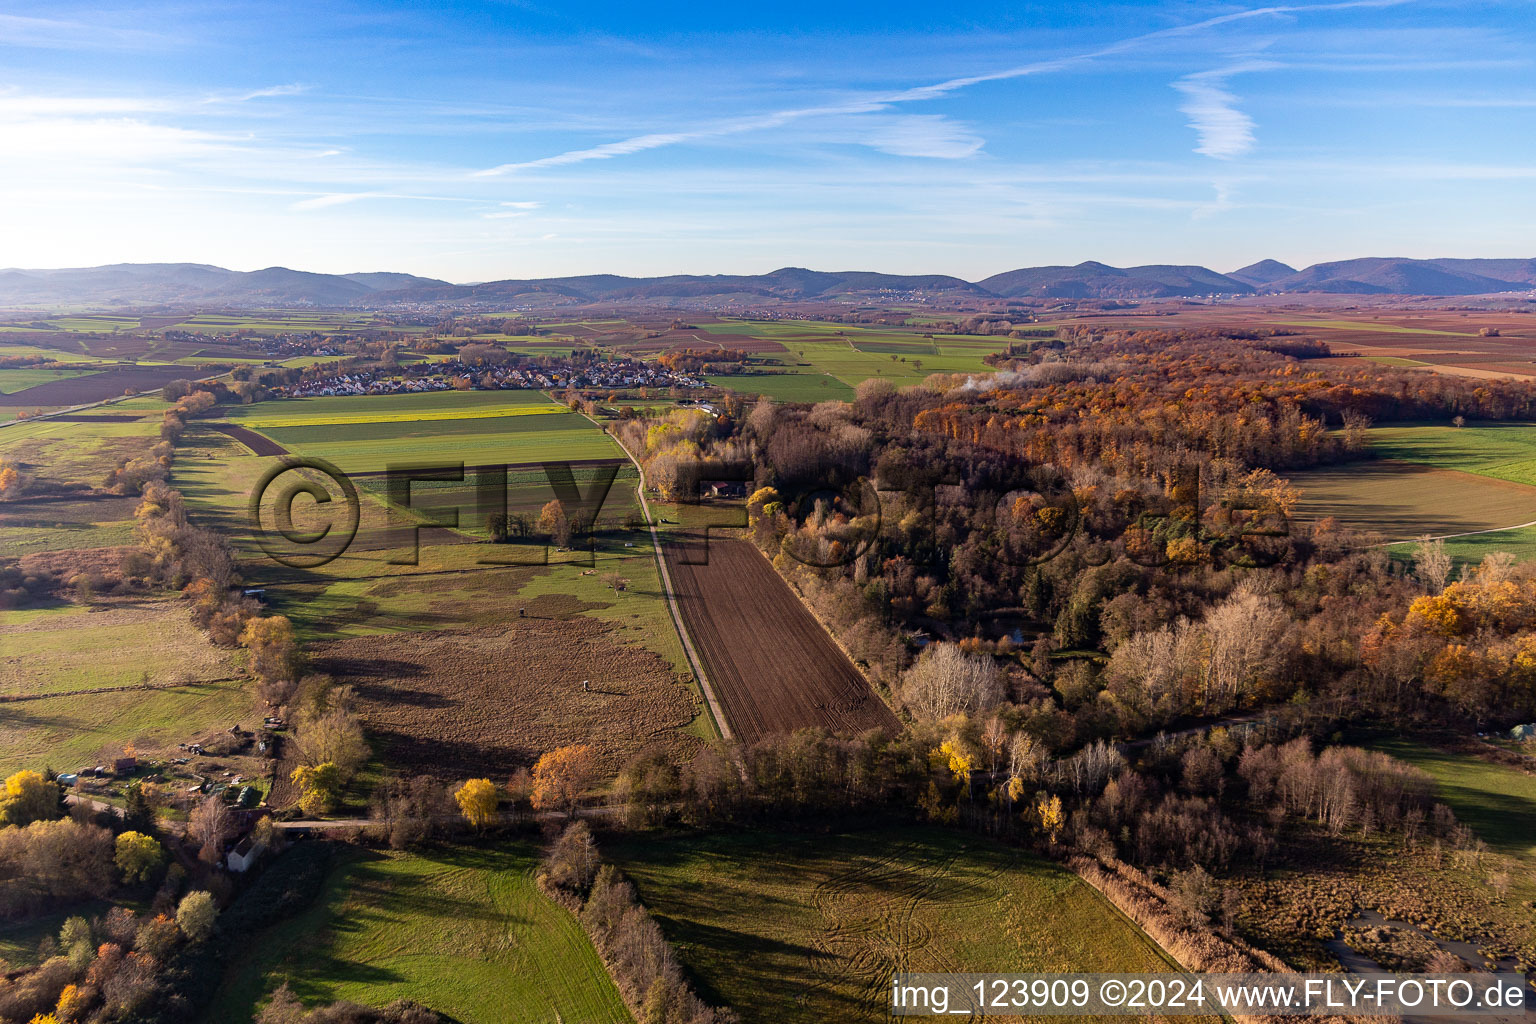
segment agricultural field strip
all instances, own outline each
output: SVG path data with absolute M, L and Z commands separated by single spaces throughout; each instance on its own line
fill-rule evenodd
M 810 726 L 852 731 L 875 727 L 896 733 L 900 724 L 841 648 L 761 554 L 746 541 L 717 536 L 703 545 L 695 538 L 677 538 L 662 547 L 683 622 L 702 658 L 733 732 L 750 742 L 768 733 Z M 772 687 L 761 685 L 764 678 L 775 681 Z
M 1456 428 L 1448 426 L 1388 427 L 1375 428 L 1370 431 L 1373 446 L 1385 458 L 1463 472 L 1529 486 L 1536 486 L 1536 425 L 1523 423 L 1499 423 Z
M 642 465 L 623 445 L 617 445 L 633 466 L 638 479 L 635 493 L 651 540 L 652 554 L 671 621 L 691 670 L 697 682 L 715 732 L 722 739 L 732 739 L 731 731 L 706 671 L 684 623 L 678 600 L 663 552 L 663 543 L 645 496 L 645 481 Z M 582 413 L 594 426 L 603 429 L 598 421 Z
M 471 409 L 407 410 L 393 413 L 367 412 L 353 414 L 299 415 L 287 417 L 266 418 L 244 417 L 241 422 L 253 429 L 374 423 L 398 423 L 490 419 L 568 413 L 566 407 L 553 405 L 548 407 L 517 407 L 502 409 Z
M 1462 337 L 1478 337 L 1475 333 L 1450 331 L 1408 327 L 1395 324 L 1340 320 L 1275 319 L 1268 322 L 1280 325 L 1313 328 L 1321 330 L 1329 330 Z

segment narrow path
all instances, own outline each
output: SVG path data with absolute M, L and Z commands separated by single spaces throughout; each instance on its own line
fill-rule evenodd
M 1532 527 L 1536 527 L 1536 520 L 1529 522 L 1510 526 L 1451 534 L 1427 537 L 1430 541 L 1454 539 L 1504 532 Z M 1414 536 L 1414 538 L 1384 542 L 1374 546 L 1379 547 L 1418 542 L 1422 538 Z
M 697 680 L 717 730 L 722 739 L 732 739 L 732 734 L 703 665 L 683 622 L 676 596 L 661 548 L 662 541 L 646 501 L 644 472 L 639 462 L 616 438 L 612 439 L 636 469 L 639 480 L 637 492 L 653 545 L 653 553 L 670 614 L 687 658 Z M 607 432 L 603 425 L 584 412 L 580 413 L 602 431 Z M 551 401 L 557 401 L 546 392 Z

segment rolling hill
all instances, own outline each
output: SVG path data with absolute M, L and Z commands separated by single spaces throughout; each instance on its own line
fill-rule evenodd
M 1034 298 L 1144 300 L 1215 295 L 1317 293 L 1381 295 L 1459 296 L 1536 290 L 1536 259 L 1437 259 L 1365 258 L 1316 264 L 1299 271 L 1277 260 L 1263 260 L 1227 274 L 1192 265 L 1152 265 L 1118 268 L 1091 261 L 1072 266 L 1023 267 L 971 282 L 947 275 L 898 275 L 859 271 L 829 272 L 790 267 L 759 275 L 674 275 L 642 278 L 603 274 L 568 277 L 502 280 L 462 285 L 403 273 L 379 272 L 334 275 L 275 267 L 243 273 L 205 264 L 119 264 L 84 269 L 0 269 L 0 307 L 30 308 L 96 304 L 129 307 L 176 306 L 370 308 L 416 304 L 518 304 L 656 302 L 716 299 L 723 301 L 794 301 L 909 297 Z
M 1072 267 L 1056 266 L 1013 270 L 984 279 L 979 285 L 993 294 L 1005 297 L 1037 297 L 1147 299 L 1218 293 L 1248 293 L 1254 290 L 1250 285 L 1200 266 L 1149 265 L 1121 269 L 1090 261 Z
M 122 264 L 88 268 L 34 270 L 30 269 L 0 269 L 0 305 L 34 306 L 44 304 L 103 303 L 129 305 L 148 305 L 189 303 L 251 307 L 308 305 L 319 306 L 346 306 L 378 291 L 446 284 L 432 279 L 397 273 L 319 274 L 274 267 L 250 272 L 239 272 L 202 264 L 177 263 L 173 264 Z

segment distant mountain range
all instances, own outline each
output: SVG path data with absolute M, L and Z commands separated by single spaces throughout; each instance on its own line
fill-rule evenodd
M 92 268 L 45 270 L 0 269 L 0 307 L 67 305 L 374 308 L 415 304 L 525 304 L 695 301 L 812 300 L 917 293 L 936 297 L 1101 299 L 1138 300 L 1202 296 L 1307 293 L 1439 296 L 1475 295 L 1536 290 L 1536 259 L 1438 259 L 1366 258 L 1313 265 L 1300 271 L 1272 259 L 1224 274 L 1199 266 L 1156 265 L 1117 268 L 1094 262 L 1013 270 L 973 282 L 942 275 L 892 275 L 869 272 L 821 272 L 789 267 L 762 275 L 676 275 L 646 279 L 604 275 L 500 281 L 465 285 L 400 273 L 315 274 L 276 267 L 245 273 L 202 264 L 122 264 Z
M 250 272 L 238 272 L 204 264 L 120 264 L 90 268 L 45 270 L 0 269 L 0 305 L 20 305 L 98 303 L 140 306 L 186 304 L 219 305 L 247 307 L 308 305 L 334 307 L 352 306 L 369 296 L 386 291 L 447 284 L 441 281 L 398 273 L 317 274 L 276 267 Z

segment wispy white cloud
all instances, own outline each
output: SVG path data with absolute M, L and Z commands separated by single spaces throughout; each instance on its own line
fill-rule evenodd
M 966 127 L 940 115 L 905 115 L 888 119 L 869 130 L 862 140 L 864 144 L 882 152 L 899 156 L 944 159 L 960 159 L 971 156 L 981 150 L 984 140 Z
M 64 95 L 24 92 L 17 88 L 0 89 L 0 117 L 89 116 L 106 116 L 136 114 L 183 114 L 205 116 L 224 112 L 207 109 L 216 106 L 246 103 L 256 99 L 297 95 L 307 90 L 306 86 L 294 84 L 274 86 L 240 92 L 211 94 L 200 97 L 169 95 L 106 95 L 96 94 Z
M 217 93 L 205 97 L 202 102 L 208 104 L 243 103 L 258 99 L 283 97 L 299 95 L 308 91 L 308 86 L 296 83 L 277 85 L 240 92 L 230 93 Z
M 1225 87 L 1228 79 L 1237 74 L 1274 65 L 1250 63 L 1242 65 L 1190 74 L 1172 84 L 1185 98 L 1179 109 L 1189 117 L 1189 125 L 1196 131 L 1199 144 L 1194 151 L 1213 158 L 1227 160 L 1245 155 L 1253 149 L 1255 142 L 1255 124 L 1252 118 L 1237 108 L 1237 97 Z
M 369 200 L 397 200 L 427 202 L 469 203 L 478 201 L 467 197 L 394 193 L 369 191 L 367 192 L 343 192 L 321 194 L 292 203 L 288 208 L 295 211 L 306 211 L 324 209 Z
M 501 176 L 527 170 L 608 159 L 677 144 L 775 128 L 809 118 L 885 111 L 898 104 L 935 100 L 977 85 L 1061 71 L 1141 49 L 1159 41 L 1191 35 L 1228 24 L 1253 19 L 1281 17 L 1318 12 L 1400 6 L 1417 0 L 1344 0 L 1340 2 L 1306 5 L 1274 5 L 1234 12 L 1131 37 L 1089 51 L 890 92 L 874 93 L 841 102 L 771 112 L 766 114 L 722 121 L 690 130 L 646 134 L 593 147 L 563 152 L 549 157 L 503 164 L 473 173 L 477 176 Z
M 162 35 L 141 29 L 123 28 L 104 24 L 6 14 L 0 14 L 0 47 L 24 47 L 66 50 L 137 50 L 163 44 L 168 40 Z

